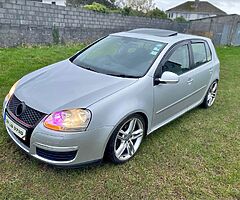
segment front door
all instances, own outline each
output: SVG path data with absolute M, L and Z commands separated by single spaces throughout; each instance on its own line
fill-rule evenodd
M 179 82 L 175 84 L 154 84 L 154 107 L 153 124 L 153 128 L 156 128 L 161 125 L 175 117 L 188 108 L 191 103 L 190 99 L 188 98 L 190 93 L 192 92 L 192 88 L 191 83 L 192 85 L 191 71 L 190 46 L 190 42 L 184 42 L 179 44 L 173 48 L 166 56 L 163 60 L 159 67 L 161 72 L 155 72 L 161 74 L 166 71 L 169 71 L 179 75 Z

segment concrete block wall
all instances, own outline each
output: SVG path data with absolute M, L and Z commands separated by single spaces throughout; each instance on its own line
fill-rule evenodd
M 15 46 L 23 44 L 48 44 L 54 42 L 53 33 L 54 30 L 58 32 L 60 37 L 60 41 L 69 42 L 88 42 L 111 33 L 143 27 L 168 29 L 177 30 L 181 32 L 185 32 L 189 24 L 179 24 L 168 20 L 154 19 L 142 17 L 127 16 L 123 16 L 120 14 L 107 14 L 84 10 L 79 8 L 60 6 L 25 0 L 0 0 L 0 47 Z

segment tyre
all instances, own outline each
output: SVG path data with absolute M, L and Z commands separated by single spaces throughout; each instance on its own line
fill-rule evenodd
M 213 104 L 216 98 L 218 86 L 218 82 L 217 80 L 213 82 L 210 87 L 206 95 L 202 104 L 201 103 L 202 107 L 207 108 L 211 107 Z
M 146 124 L 144 119 L 141 115 L 135 114 L 130 116 L 124 120 L 117 126 L 109 140 L 106 150 L 106 152 L 105 156 L 112 162 L 116 164 L 119 164 L 124 163 L 131 159 L 136 153 L 139 148 L 143 138 L 146 132 Z

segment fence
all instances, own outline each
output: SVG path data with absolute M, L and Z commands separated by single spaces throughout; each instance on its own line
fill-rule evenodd
M 240 16 L 236 15 L 229 15 L 227 16 L 222 16 L 203 19 L 195 20 L 191 21 L 189 27 L 188 32 L 191 33 L 199 35 L 203 35 L 211 38 L 216 45 L 228 45 L 239 46 L 240 44 Z

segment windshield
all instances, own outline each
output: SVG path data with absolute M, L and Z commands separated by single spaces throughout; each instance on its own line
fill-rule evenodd
M 83 68 L 94 71 L 114 76 L 129 77 L 134 77 L 136 78 L 144 76 L 166 44 L 158 42 L 146 40 L 127 37 L 112 36 L 108 36 L 87 49 L 78 55 L 73 61 L 73 63 Z

